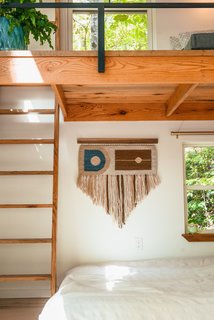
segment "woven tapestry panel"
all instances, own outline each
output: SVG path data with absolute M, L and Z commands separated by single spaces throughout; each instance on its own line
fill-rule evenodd
M 103 206 L 108 214 L 114 218 L 120 228 L 124 225 L 129 215 L 139 202 L 141 202 L 151 189 L 158 185 L 159 181 L 157 174 L 157 154 L 156 147 L 147 145 L 141 146 L 126 145 L 122 146 L 110 145 L 81 145 L 79 151 L 79 172 L 77 186 L 85 193 L 90 196 L 94 204 Z

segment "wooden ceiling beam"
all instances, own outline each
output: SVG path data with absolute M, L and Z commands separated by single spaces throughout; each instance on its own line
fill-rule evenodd
M 0 85 L 49 84 L 56 85 L 84 85 L 88 84 L 95 85 L 133 85 L 157 83 L 159 84 L 198 83 L 213 83 L 214 75 L 214 51 L 209 50 L 194 52 L 186 53 L 186 51 L 181 52 L 171 51 L 169 53 L 162 51 L 142 53 L 135 52 L 123 53 L 117 52 L 110 56 L 106 51 L 106 72 L 102 74 L 97 72 L 97 57 L 92 55 L 85 56 L 81 56 L 78 52 L 73 55 L 66 55 L 66 52 L 42 53 L 38 54 L 28 51 L 23 53 L 9 52 L 9 54 L 3 53 L 0 57 Z
M 152 92 L 156 91 L 156 94 L 169 93 L 170 93 L 176 88 L 177 84 L 157 84 L 151 83 L 153 84 L 147 84 L 119 85 L 116 84 L 112 85 L 104 84 L 106 85 L 93 85 L 89 84 L 85 85 L 63 85 L 63 90 L 66 94 L 81 93 L 83 92 L 89 94 L 94 94 L 98 92 L 102 93 L 103 94 L 111 92 L 113 94 L 117 92 L 122 93 L 122 94 L 127 93 L 127 90 L 129 90 L 130 94 L 134 95 L 138 94 L 144 94 L 146 95 L 151 93 Z
M 78 104 L 67 105 L 68 109 L 66 121 L 156 121 L 187 120 L 214 120 L 214 102 L 207 102 L 203 101 L 201 102 L 185 102 L 181 104 L 179 109 L 177 109 L 175 113 L 170 116 L 172 117 L 167 117 L 165 112 L 166 106 L 164 103 L 126 103 L 117 104 L 119 103 L 87 104 Z
M 166 116 L 168 117 L 172 115 L 175 111 L 181 104 L 191 93 L 198 85 L 199 84 L 179 84 L 167 102 L 167 107 Z
M 66 102 L 63 90 L 61 85 L 52 85 L 52 88 L 55 94 L 57 100 L 59 104 L 63 114 L 64 118 L 66 118 L 67 117 Z

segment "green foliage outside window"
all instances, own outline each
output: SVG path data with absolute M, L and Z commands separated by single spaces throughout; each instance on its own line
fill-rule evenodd
M 147 14 L 107 14 L 105 18 L 105 50 L 144 50 L 148 49 L 147 19 Z M 73 14 L 73 50 L 88 50 L 97 49 L 92 47 L 91 42 L 92 36 L 93 38 L 92 32 L 93 28 L 91 23 L 92 21 L 91 14 Z M 96 30 L 93 31 L 96 33 Z
M 187 198 L 188 224 L 192 223 L 198 226 L 198 230 L 207 230 L 214 229 L 214 146 L 201 147 L 186 147 L 185 150 L 186 179 Z
M 143 50 L 148 49 L 147 18 L 147 14 L 119 14 L 113 15 L 113 14 L 106 18 L 106 50 Z
M 131 13 L 107 13 L 106 11 L 105 18 L 105 50 L 144 50 L 148 49 L 148 21 L 147 12 Z M 75 13 L 74 11 L 73 18 L 73 50 L 92 50 L 96 49 L 97 45 L 97 14 L 83 13 L 85 14 Z M 114 3 L 118 2 L 122 3 L 131 2 L 145 2 L 145 0 L 140 1 L 136 0 L 113 0 L 110 2 Z M 87 2 L 93 2 L 92 0 Z

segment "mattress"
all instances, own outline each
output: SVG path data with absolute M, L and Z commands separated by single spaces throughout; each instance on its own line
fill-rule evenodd
M 58 291 L 46 304 L 38 320 L 188 320 L 214 320 L 214 257 L 208 257 L 167 259 L 150 260 L 87 265 L 76 267 L 69 271 L 62 283 Z

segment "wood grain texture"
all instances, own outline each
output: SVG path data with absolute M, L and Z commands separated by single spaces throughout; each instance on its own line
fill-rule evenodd
M 18 274 L 14 275 L 0 275 L 0 282 L 6 282 L 23 281 L 34 281 L 49 280 L 51 279 L 51 275 L 47 274 Z
M 0 309 L 18 309 L 39 307 L 43 308 L 41 307 L 47 302 L 47 298 L 7 298 L 0 298 Z M 36 318 L 32 319 L 34 320 L 38 319 Z M 9 317 L 8 320 L 11 320 Z M 13 318 L 14 320 L 17 318 Z M 6 318 L 4 319 L 6 320 Z
M 181 104 L 190 94 L 197 86 L 199 84 L 179 84 L 176 89 L 171 96 L 167 102 L 167 107 L 166 116 L 168 117 L 172 115 L 175 111 Z
M 51 204 L 0 204 L 0 208 L 6 209 L 15 208 L 52 208 L 53 205 Z
M 53 294 L 56 292 L 57 286 L 56 278 L 57 274 L 56 254 L 57 250 L 57 220 L 58 198 L 58 164 L 59 142 L 59 106 L 57 102 L 56 103 L 55 107 L 54 128 L 54 148 L 53 169 L 53 173 L 54 171 L 53 180 L 53 190 L 52 199 L 53 203 L 52 214 L 52 240 L 51 261 L 51 293 Z
M 193 92 L 190 93 L 186 99 L 186 101 L 203 101 L 209 100 L 207 101 L 214 100 L 214 84 L 200 84 L 195 88 Z
M 49 238 L 36 238 L 32 239 L 0 239 L 0 244 L 36 244 L 47 243 L 51 243 L 51 239 Z
M 102 74 L 97 72 L 97 52 L 38 51 L 34 52 L 26 51 L 15 51 L 0 53 L 0 85 L 52 85 L 64 115 L 65 121 L 128 121 L 161 120 L 213 120 L 214 86 L 214 50 L 191 50 L 189 51 L 128 51 L 106 52 L 106 72 Z M 191 90 L 199 83 L 197 87 L 191 94 Z
M 112 139 L 106 138 L 78 138 L 77 141 L 78 144 L 157 144 L 159 139 L 155 138 L 148 139 L 144 138 L 110 138 Z
M 192 242 L 213 242 L 214 240 L 214 234 L 208 233 L 195 233 L 193 234 L 182 234 L 182 235 L 187 241 Z
M 167 101 L 172 94 L 176 86 L 174 85 L 150 85 L 146 84 L 144 85 L 105 85 L 92 85 L 70 86 L 61 86 L 64 92 L 64 96 L 67 104 L 96 103 L 138 103 L 151 102 L 149 103 L 158 102 L 163 102 Z
M 116 95 L 117 93 L 126 94 L 128 89 L 130 91 L 130 95 L 139 95 L 141 96 L 154 94 L 159 95 L 166 94 L 167 96 L 171 94 L 173 92 L 177 85 L 175 84 L 157 84 L 151 83 L 153 84 L 146 84 L 130 85 L 132 84 L 124 85 L 115 84 L 113 85 L 108 84 L 102 85 L 93 85 L 89 84 L 85 85 L 62 85 L 62 88 L 65 94 L 66 95 L 81 94 L 94 94 L 98 92 L 101 94 L 109 94 Z M 205 88 L 208 86 L 204 84 Z
M 182 103 L 175 113 L 170 116 L 170 118 L 166 116 L 166 105 L 162 103 L 122 104 L 92 104 L 70 105 L 68 107 L 68 117 L 64 121 L 154 121 L 158 120 L 162 121 L 177 120 L 214 120 L 214 102 L 201 101 L 196 103 L 188 102 Z
M 129 57 L 135 56 L 133 57 L 156 57 L 163 56 L 167 57 L 171 56 L 178 57 L 189 57 L 214 56 L 214 50 L 187 50 L 183 51 L 173 50 L 126 50 L 120 51 L 112 50 L 107 50 L 105 54 L 108 57 L 118 57 L 122 56 Z M 79 57 L 77 56 L 90 57 L 92 56 L 97 57 L 99 52 L 93 50 L 87 51 L 81 51 L 75 50 L 69 51 L 59 50 L 61 51 L 45 50 L 36 50 L 32 51 L 28 50 L 22 50 L 18 51 L 0 51 L 0 58 L 10 57 L 14 57 L 19 58 L 26 57 L 30 58 L 35 57 L 54 57 L 52 56 L 59 57 Z
M 60 85 L 52 85 L 52 88 L 55 94 L 57 100 L 61 108 L 64 118 L 68 117 L 67 116 L 66 103 L 64 93 L 62 89 L 62 86 Z
M 0 144 L 53 144 L 54 142 L 54 140 L 52 139 L 0 139 Z
M 174 53 L 170 55 L 164 52 L 154 55 L 150 50 L 150 55 L 110 56 L 106 56 L 106 71 L 103 75 L 97 72 L 97 57 L 91 56 L 73 56 L 53 55 L 49 57 L 44 54 L 36 57 L 36 55 L 19 57 L 6 55 L 0 57 L 0 85 L 23 84 L 73 84 L 132 84 L 155 83 L 213 83 L 214 75 L 214 52 L 207 54 L 201 50 L 201 55 L 190 54 L 182 54 Z
M 0 171 L 0 176 L 19 175 L 53 175 L 53 171 Z

